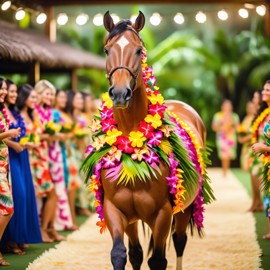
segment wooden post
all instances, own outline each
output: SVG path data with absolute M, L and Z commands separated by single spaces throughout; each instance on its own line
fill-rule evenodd
M 51 42 L 55 42 L 56 40 L 56 21 L 54 15 L 54 8 L 51 6 L 45 8 L 45 12 L 47 16 L 47 19 L 45 23 L 45 34 L 49 39 Z
M 72 69 L 70 73 L 71 81 L 71 89 L 76 90 L 74 91 L 78 90 L 78 82 L 77 71 L 76 69 Z
M 39 62 L 35 62 L 33 63 L 32 63 L 29 69 L 29 74 L 28 79 L 29 85 L 30 83 L 33 87 L 40 79 L 40 64 Z
M 265 33 L 268 38 L 270 38 L 270 4 L 266 4 L 265 6 L 266 6 L 265 22 Z

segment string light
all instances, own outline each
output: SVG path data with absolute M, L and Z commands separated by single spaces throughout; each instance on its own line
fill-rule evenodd
M 45 13 L 41 13 L 37 16 L 36 21 L 38 24 L 43 24 L 47 19 L 47 15 Z
M 57 23 L 62 26 L 66 24 L 68 21 L 68 17 L 66 13 L 60 13 L 57 18 Z
M 220 10 L 217 15 L 218 15 L 218 18 L 223 21 L 227 20 L 228 18 L 228 13 L 224 10 Z
M 175 23 L 179 24 L 183 24 L 185 20 L 183 14 L 181 13 L 177 13 L 174 17 L 174 19 Z
M 206 22 L 207 18 L 205 13 L 201 11 L 200 11 L 196 14 L 195 18 L 198 23 L 202 23 L 201 24 Z
M 89 18 L 90 17 L 86 14 L 82 14 L 78 15 L 76 19 L 76 22 L 78 25 L 82 25 L 86 24 Z
M 99 13 L 95 15 L 93 19 L 93 21 L 94 25 L 99 26 L 103 25 L 103 15 L 100 13 Z
M 249 17 L 249 14 L 247 9 L 243 8 L 241 10 L 240 8 L 238 12 L 241 17 L 245 19 Z
M 111 16 L 115 25 L 116 24 L 120 21 L 120 19 L 118 15 L 113 13 L 112 15 L 111 13 Z
M 25 16 L 26 13 L 25 12 L 22 8 L 18 8 L 20 9 L 17 9 L 15 16 L 16 20 L 22 20 Z
M 9 9 L 11 5 L 11 1 L 6 1 L 2 4 L 1 8 L 4 12 L 5 11 Z
M 263 16 L 266 14 L 266 7 L 263 5 L 258 6 L 256 7 L 256 11 L 258 15 Z
M 21 20 L 25 17 L 26 11 L 35 16 L 37 24 L 43 24 L 47 19 L 46 14 L 40 10 L 37 11 L 27 7 L 20 7 L 16 6 L 17 2 L 11 3 L 14 1 L 3 1 L 1 5 L 1 10 L 5 11 L 10 8 L 16 11 L 15 16 L 16 20 Z M 261 5 L 257 6 L 253 4 L 243 4 L 243 8 L 239 9 L 238 14 L 244 19 L 249 18 L 249 11 L 254 11 L 260 16 L 265 16 L 267 9 L 265 5 Z M 149 20 L 152 25 L 157 26 L 160 24 L 163 18 L 159 13 L 153 13 Z M 86 14 L 79 14 L 75 20 L 77 24 L 81 26 L 87 23 L 90 17 Z M 60 25 L 65 25 L 69 20 L 68 15 L 64 13 L 60 13 L 57 17 L 57 23 Z M 206 13 L 200 11 L 196 14 L 195 18 L 198 23 L 206 23 L 207 19 Z M 93 17 L 93 24 L 97 26 L 103 25 L 103 14 L 99 13 Z M 177 12 L 173 18 L 175 23 L 180 24 L 184 24 L 185 20 L 184 14 Z M 218 18 L 223 21 L 228 20 L 229 17 L 228 12 L 222 9 L 217 14 Z M 112 17 L 115 24 L 121 20 L 117 14 L 111 14 Z M 136 19 L 137 15 L 132 15 L 130 18 L 131 22 L 134 23 Z M 37 12 L 39 14 L 36 16 Z
M 162 18 L 159 13 L 153 13 L 151 17 L 150 18 L 150 23 L 155 26 L 158 26 L 161 22 Z

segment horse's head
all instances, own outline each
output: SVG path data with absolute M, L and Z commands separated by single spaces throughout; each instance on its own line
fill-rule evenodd
M 142 41 L 138 33 L 144 28 L 145 19 L 144 14 L 140 12 L 133 25 L 130 20 L 124 20 L 115 25 L 108 11 L 104 16 L 104 25 L 109 34 L 105 44 L 106 62 L 106 70 L 108 79 L 110 84 L 109 95 L 112 100 L 115 107 L 126 108 L 128 105 L 133 93 L 137 86 L 137 80 L 141 72 L 141 57 L 143 46 Z

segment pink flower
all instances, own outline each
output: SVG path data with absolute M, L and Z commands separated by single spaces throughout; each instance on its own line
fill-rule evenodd
M 152 166 L 153 163 L 157 163 L 159 162 L 159 158 L 157 154 L 153 151 L 150 151 L 149 155 L 146 155 L 144 158 L 146 162 Z
M 88 145 L 86 149 L 85 154 L 89 155 L 90 154 L 94 151 L 94 147 L 92 145 Z
M 115 157 L 108 155 L 102 158 L 103 165 L 103 168 L 107 169 L 108 168 L 114 167 L 116 165 L 115 162 L 116 161 Z
M 161 140 L 163 136 L 161 131 L 159 131 L 151 134 L 153 135 L 151 136 L 149 142 L 148 140 L 148 145 L 153 146 L 158 146 L 161 142 Z
M 105 107 L 104 108 L 100 113 L 102 120 L 104 120 L 109 118 L 109 119 L 113 117 L 113 112 L 112 108 L 108 109 L 109 108 Z
M 150 125 L 150 124 L 143 121 L 141 121 L 139 127 L 139 131 L 141 131 L 144 135 L 145 137 L 149 139 L 152 135 L 154 130 L 153 126 Z
M 117 139 L 117 140 L 115 144 L 118 145 L 118 149 L 126 153 L 132 153 L 134 152 L 134 148 L 131 145 L 131 143 L 129 139 L 127 138 L 129 137 L 123 136 L 119 136 Z
M 106 133 L 106 132 L 115 128 L 116 123 L 115 119 L 111 118 L 110 119 L 106 119 L 102 121 L 102 132 Z

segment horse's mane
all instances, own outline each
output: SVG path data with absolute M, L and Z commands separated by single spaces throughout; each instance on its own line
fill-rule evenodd
M 127 20 L 123 20 L 118 23 L 109 34 L 105 42 L 105 44 L 110 40 L 116 36 L 117 36 L 121 34 L 127 30 L 130 30 L 135 32 L 138 36 L 141 40 L 141 38 L 134 28 L 132 26 L 132 22 L 130 20 L 126 19 Z

